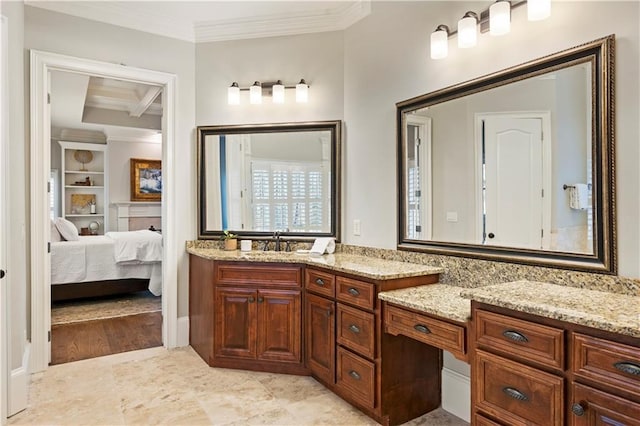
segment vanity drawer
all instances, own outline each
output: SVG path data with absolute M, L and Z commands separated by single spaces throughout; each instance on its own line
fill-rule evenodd
M 338 387 L 344 389 L 351 397 L 364 406 L 371 408 L 375 408 L 375 364 L 350 352 L 338 346 L 337 351 L 337 372 L 336 382 Z
M 632 426 L 640 426 L 640 404 L 631 401 L 581 384 L 574 383 L 571 387 L 572 400 L 569 404 L 569 425 L 574 426 L 606 425 L 619 426 L 617 425 Z
M 572 333 L 573 363 L 572 368 L 576 378 L 582 378 L 629 393 L 635 397 L 640 399 L 640 348 L 580 334 Z
M 337 310 L 337 342 L 353 350 L 366 357 L 373 359 L 375 355 L 375 318 L 373 314 L 338 303 Z
M 300 287 L 301 283 L 301 268 L 297 266 L 283 266 L 261 265 L 252 264 L 241 262 L 237 262 L 232 264 L 219 264 L 216 268 L 216 284 L 220 285 L 249 286 L 261 285 L 262 286 L 274 286 L 278 287 L 283 286 Z
M 307 268 L 305 274 L 305 286 L 306 290 L 333 298 L 335 295 L 335 275 L 325 272 Z
M 465 358 L 465 328 L 442 321 L 387 304 L 384 315 L 385 332 L 395 335 L 401 334 L 414 339 L 425 343 L 448 351 L 458 357 Z
M 564 330 L 510 317 L 477 309 L 474 321 L 477 345 L 480 347 L 505 354 L 521 360 L 530 361 L 560 370 L 564 370 Z
M 375 306 L 375 285 L 373 284 L 348 278 L 338 276 L 336 280 L 336 296 L 337 300 L 368 309 L 373 310 Z
M 483 351 L 478 350 L 475 356 L 475 377 L 476 407 L 480 410 L 491 416 L 501 419 L 509 425 L 528 425 L 559 426 L 563 424 L 564 414 L 563 378 L 529 367 Z
M 474 418 L 475 422 L 473 424 L 476 426 L 503 426 L 479 414 L 475 413 Z

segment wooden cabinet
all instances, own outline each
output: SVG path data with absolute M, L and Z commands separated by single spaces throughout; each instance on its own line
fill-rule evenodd
M 331 300 L 312 294 L 306 294 L 306 307 L 305 311 L 306 315 L 305 333 L 306 343 L 306 363 L 312 375 L 318 378 L 325 383 L 330 384 L 335 384 L 335 303 Z
M 472 301 L 473 338 L 472 349 L 472 417 L 475 425 L 602 425 L 640 426 L 640 339 L 618 335 L 577 325 L 483 304 Z
M 199 354 L 212 366 L 294 374 L 307 374 L 302 355 L 302 266 L 292 265 L 234 262 L 219 262 L 191 256 L 190 311 L 191 328 L 190 335 L 191 343 Z M 211 304 L 204 303 L 201 298 L 211 298 Z M 207 279 L 202 276 L 208 274 Z
M 423 277 L 420 283 L 415 278 L 380 281 L 368 281 L 316 268 L 306 267 L 305 274 L 306 309 L 305 314 L 306 363 L 312 375 L 336 393 L 377 421 L 385 425 L 404 423 L 438 407 L 440 403 L 440 375 L 442 363 L 440 350 L 402 336 L 393 336 L 382 332 L 382 303 L 376 298 L 379 291 L 401 288 L 436 282 L 438 275 Z

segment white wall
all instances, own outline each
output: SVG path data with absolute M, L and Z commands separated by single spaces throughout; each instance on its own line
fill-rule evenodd
M 177 74 L 176 107 L 176 136 L 175 165 L 180 172 L 176 174 L 176 204 L 181 207 L 177 212 L 176 229 L 178 268 L 178 316 L 188 315 L 188 258 L 184 249 L 185 241 L 193 239 L 196 233 L 195 135 L 194 131 L 195 111 L 195 44 L 69 16 L 26 6 L 25 11 L 25 48 L 52 52 L 114 63 L 122 63 L 130 66 Z
M 108 139 L 109 185 L 109 204 L 126 201 L 130 201 L 130 158 L 155 159 L 160 160 L 162 157 L 162 144 L 127 140 Z M 109 230 L 113 231 L 117 229 L 117 209 L 110 206 L 109 221 Z
M 345 63 L 345 121 L 347 128 L 344 161 L 346 165 L 344 179 L 344 242 L 393 249 L 396 243 L 396 170 L 395 103 L 413 97 L 481 76 L 615 33 L 616 37 L 616 142 L 618 254 L 620 275 L 640 278 L 640 207 L 638 187 L 640 180 L 638 168 L 640 131 L 638 122 L 639 68 L 639 2 L 553 2 L 552 16 L 545 21 L 527 22 L 525 6 L 512 11 L 512 32 L 504 37 L 492 37 L 487 34 L 480 35 L 477 48 L 461 50 L 456 47 L 456 38 L 451 38 L 449 58 L 438 61 L 429 59 L 429 34 L 439 24 L 453 25 L 468 10 L 481 10 L 487 6 L 487 2 L 373 2 L 371 15 L 346 30 L 344 39 Z M 352 236 L 352 219 L 360 219 L 362 236 Z M 575 19 L 577 9 L 581 19 Z
M 23 49 L 23 21 L 24 7 L 22 2 L 2 2 L 2 14 L 8 18 L 9 40 L 8 64 L 9 82 L 9 140 L 8 159 L 9 169 L 7 186 L 8 200 L 1 200 L 10 204 L 8 219 L 9 234 L 7 237 L 10 249 L 7 254 L 7 276 L 4 280 L 4 285 L 9 284 L 8 295 L 10 301 L 8 305 L 11 322 L 10 331 L 9 370 L 21 367 L 25 346 L 27 329 L 29 325 L 26 308 L 29 295 L 29 256 L 26 242 L 29 237 L 27 227 L 29 211 L 27 205 L 29 195 L 28 148 L 25 124 L 24 60 Z
M 208 125 L 287 122 L 302 121 L 334 120 L 343 118 L 343 32 L 331 32 L 295 36 L 196 44 L 196 125 Z M 227 88 L 234 80 L 242 87 L 247 87 L 255 81 L 273 81 L 280 79 L 286 86 L 296 84 L 303 77 L 309 85 L 309 102 L 305 104 L 295 104 L 293 90 L 286 89 L 285 104 L 273 105 L 270 98 L 265 98 L 262 105 L 249 105 L 246 91 L 241 91 L 241 104 L 233 106 L 227 104 Z

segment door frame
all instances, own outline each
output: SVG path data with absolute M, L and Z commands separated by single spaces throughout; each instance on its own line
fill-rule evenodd
M 8 128 L 9 122 L 8 113 L 8 20 L 5 16 L 0 15 L 0 92 L 3 96 L 0 96 L 0 199 L 4 201 L 0 207 L 0 232 L 6 236 L 8 229 L 7 222 L 8 208 L 6 186 L 7 174 L 7 156 L 9 135 Z M 9 396 L 8 380 L 9 376 L 9 319 L 8 284 L 9 280 L 6 276 L 0 283 L 0 424 L 4 425 L 8 416 Z M 6 238 L 0 238 L 0 269 L 7 270 L 7 249 Z
M 475 135 L 476 181 L 476 189 L 483 178 L 482 173 L 482 165 L 483 121 L 487 119 L 494 118 L 529 119 L 540 119 L 542 124 L 542 160 L 543 164 L 542 177 L 542 182 L 544 194 L 542 209 L 542 227 L 543 231 L 542 248 L 548 250 L 551 243 L 550 232 L 551 228 L 552 200 L 552 160 L 551 115 L 551 111 L 521 111 L 519 112 L 504 112 L 476 113 L 474 119 L 475 127 L 474 131 Z M 482 232 L 483 228 L 482 223 L 483 218 L 482 203 L 482 191 L 476 190 L 476 238 L 479 244 L 482 240 Z
M 419 151 L 422 156 L 424 164 L 420 170 L 421 197 L 423 201 L 422 210 L 420 213 L 423 229 L 421 239 L 429 240 L 432 238 L 433 220 L 433 198 L 432 173 L 433 163 L 432 136 L 432 118 L 415 114 L 407 114 L 404 126 L 405 140 L 407 139 L 407 129 L 408 125 L 413 125 L 419 127 L 423 139 Z M 408 213 L 408 205 L 404 208 Z M 405 202 L 408 203 L 408 196 Z M 406 184 L 408 189 L 408 181 Z M 406 236 L 406 228 L 404 231 Z
M 30 129 L 31 133 L 30 152 L 30 181 L 31 225 L 30 229 L 31 265 L 31 373 L 46 370 L 48 366 L 48 333 L 50 329 L 50 255 L 47 250 L 50 223 L 47 187 L 50 171 L 50 114 L 48 100 L 50 90 L 49 71 L 62 71 L 163 86 L 163 106 L 162 129 L 163 195 L 162 200 L 163 258 L 162 262 L 163 290 L 162 304 L 163 320 L 162 333 L 164 346 L 169 349 L 177 346 L 178 313 L 177 308 L 177 240 L 175 236 L 175 145 L 176 91 L 177 77 L 173 74 L 35 50 L 30 50 Z

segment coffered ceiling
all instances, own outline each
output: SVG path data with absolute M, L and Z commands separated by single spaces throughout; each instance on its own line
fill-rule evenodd
M 26 0 L 25 4 L 75 16 L 192 42 L 206 42 L 243 39 L 342 30 L 368 15 L 371 7 L 370 0 L 328 1 L 139 1 L 58 1 Z

